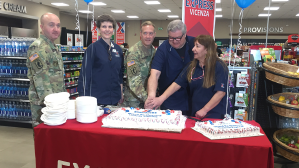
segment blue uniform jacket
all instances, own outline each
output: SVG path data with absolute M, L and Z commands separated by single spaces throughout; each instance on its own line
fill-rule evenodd
M 215 77 L 216 81 L 215 85 L 214 85 L 209 88 L 203 88 L 202 86 L 204 78 L 200 79 L 195 79 L 203 75 L 203 70 L 198 64 L 196 67 L 192 76 L 193 80 L 192 79 L 190 84 L 187 79 L 187 73 L 188 68 L 186 67 L 175 81 L 177 84 L 186 89 L 188 85 L 190 89 L 190 93 L 192 94 L 192 116 L 194 116 L 196 112 L 204 107 L 211 99 L 217 91 L 220 91 L 227 92 L 228 70 L 225 70 L 219 61 L 217 63 L 216 61 L 215 73 Z M 219 104 L 207 113 L 207 118 L 218 118 L 220 119 L 225 113 L 226 115 L 226 107 L 227 93 L 222 99 Z M 230 113 L 230 108 L 228 103 L 228 113 Z
M 192 50 L 194 46 L 194 37 L 186 36 L 186 48 L 184 60 L 181 58 L 174 48 L 170 45 L 168 40 L 165 40 L 158 48 L 151 65 L 151 69 L 155 69 L 160 71 L 161 73 L 158 84 L 159 95 L 163 94 L 166 89 L 172 84 L 181 72 L 186 65 L 194 59 L 194 54 Z M 160 106 L 164 109 L 170 109 L 186 111 L 189 110 L 188 105 L 188 96 L 186 88 L 182 88 L 176 92 L 163 102 L 164 103 Z
M 120 84 L 124 83 L 123 82 L 123 76 L 124 66 L 123 62 L 124 60 L 122 50 L 117 44 L 111 42 L 111 47 L 109 52 L 109 46 L 101 37 L 101 39 L 90 45 L 85 52 L 78 82 L 78 91 L 80 96 L 92 96 L 97 98 L 98 105 L 111 105 L 116 104 L 121 98 L 121 89 Z M 109 60 L 110 54 L 111 52 L 111 61 Z M 85 93 L 83 92 L 85 87 Z

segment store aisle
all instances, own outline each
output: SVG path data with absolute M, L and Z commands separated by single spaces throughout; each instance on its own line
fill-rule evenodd
M 4 126 L 0 126 L 0 168 L 35 168 L 35 158 L 34 149 L 33 130 L 28 128 L 8 127 Z

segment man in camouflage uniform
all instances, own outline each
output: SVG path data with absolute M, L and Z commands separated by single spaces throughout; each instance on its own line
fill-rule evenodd
M 26 65 L 28 68 L 28 73 L 27 75 L 30 80 L 29 95 L 30 105 L 31 103 L 32 123 L 33 127 L 37 126 L 37 125 L 43 121 L 40 120 L 41 114 L 41 108 L 45 107 L 44 102 L 44 98 L 48 95 L 52 93 L 64 92 L 66 91 L 64 83 L 64 74 L 63 63 L 61 54 L 58 49 L 54 42 L 60 35 L 60 20 L 55 14 L 47 13 L 42 15 L 40 20 L 41 24 L 40 27 L 42 31 L 40 37 L 31 44 L 28 50 L 27 55 L 27 61 Z
M 155 30 L 155 26 L 151 21 L 147 21 L 143 23 L 142 22 L 141 27 L 140 36 L 141 40 L 131 47 L 128 51 L 126 55 L 124 63 L 127 70 L 127 81 L 125 90 L 124 95 L 124 106 L 129 107 L 135 107 L 144 108 L 144 103 L 147 98 L 147 89 L 146 91 L 147 84 L 147 80 L 149 76 L 151 62 L 154 56 L 156 51 L 152 44 L 156 34 Z

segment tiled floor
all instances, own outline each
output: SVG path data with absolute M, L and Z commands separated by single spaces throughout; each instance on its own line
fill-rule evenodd
M 24 128 L 12 127 L 0 126 L 0 168 L 35 168 L 35 157 L 34 150 L 33 131 L 32 129 Z M 286 167 L 282 166 L 281 164 L 275 163 L 273 168 L 299 168 L 299 163 L 295 164 L 290 164 Z M 285 159 L 276 158 L 277 157 L 274 158 L 275 162 L 278 162 Z

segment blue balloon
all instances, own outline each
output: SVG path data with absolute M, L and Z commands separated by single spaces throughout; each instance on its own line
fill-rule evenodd
M 254 0 L 235 0 L 235 1 L 238 5 L 240 7 L 243 9 L 248 7 L 249 6 L 256 1 Z
M 88 4 L 94 0 L 83 0 Z

